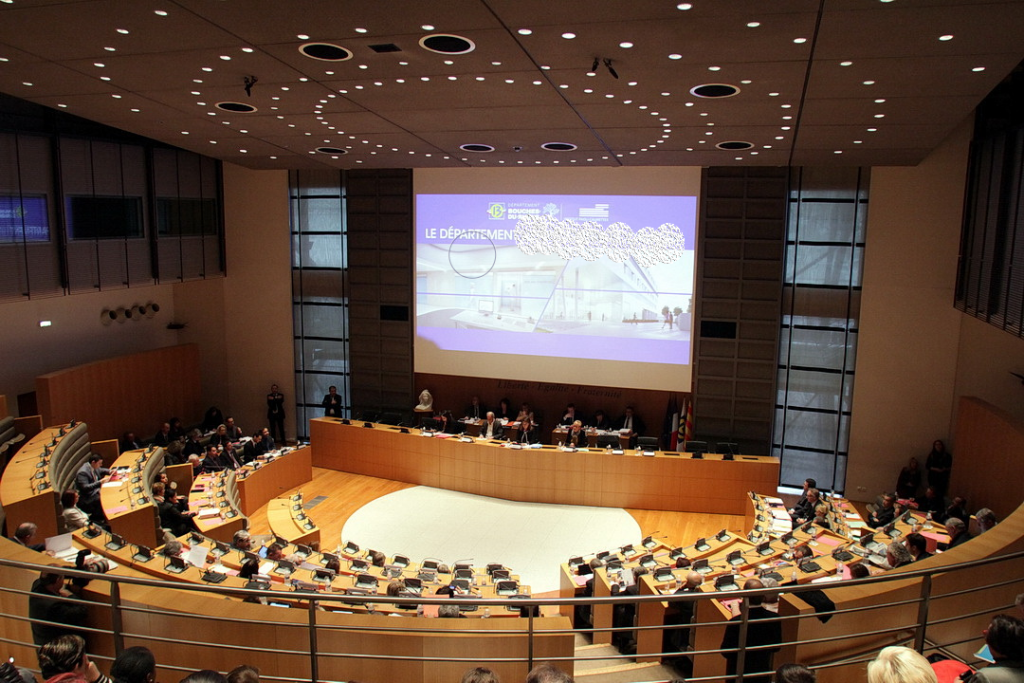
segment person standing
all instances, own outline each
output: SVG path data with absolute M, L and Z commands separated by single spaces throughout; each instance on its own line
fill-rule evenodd
M 726 629 L 720 648 L 724 650 L 739 648 L 745 650 L 744 668 L 744 681 L 751 683 L 769 683 L 772 678 L 771 674 L 748 675 L 747 671 L 754 673 L 772 671 L 772 658 L 782 641 L 781 625 L 779 621 L 765 622 L 761 620 L 777 618 L 777 615 L 763 607 L 763 595 L 755 594 L 749 597 L 749 620 L 747 625 L 746 642 L 741 644 L 739 638 L 741 614 L 734 615 Z M 722 653 L 727 662 L 727 675 L 734 676 L 737 672 L 738 651 Z M 759 590 L 765 588 L 759 579 L 753 578 L 744 582 L 744 590 Z M 760 646 L 776 646 L 754 650 L 746 649 Z
M 279 390 L 278 385 L 273 384 L 267 396 L 267 415 L 271 437 L 276 441 L 284 445 L 285 441 L 284 420 L 285 416 L 284 405 L 284 396 Z
M 323 416 L 339 418 L 342 417 L 341 396 L 337 394 L 337 387 L 333 385 L 329 387 L 329 393 L 323 397 L 322 404 L 325 411 Z
M 946 449 L 942 440 L 935 440 L 931 451 L 927 457 L 925 466 L 928 485 L 932 486 L 940 497 L 944 497 L 948 490 L 952 460 L 952 456 Z

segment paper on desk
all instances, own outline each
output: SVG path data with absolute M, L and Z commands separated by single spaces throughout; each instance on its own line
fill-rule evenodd
M 839 546 L 841 542 L 839 539 L 836 539 L 826 535 L 823 535 L 816 538 L 817 541 L 833 547 Z
M 850 520 L 847 524 L 848 527 L 852 529 L 864 529 L 868 528 L 866 523 L 860 520 Z
M 268 561 L 260 565 L 259 570 L 260 574 L 270 575 L 276 565 L 276 563 L 272 561 Z
M 102 488 L 118 488 L 122 486 L 128 480 L 119 480 L 117 481 L 109 481 L 102 484 Z
M 197 517 L 204 519 L 216 516 L 219 514 L 218 508 L 203 508 L 199 510 Z
M 207 549 L 203 546 L 194 543 L 190 548 L 187 554 L 186 559 L 187 562 L 201 569 L 205 567 L 206 561 Z
M 45 538 L 45 550 L 52 553 L 57 557 L 61 559 L 67 559 L 62 555 L 70 552 L 71 556 L 77 554 L 77 550 L 72 547 L 72 533 L 66 533 Z
M 106 510 L 106 514 L 109 516 L 117 515 L 128 510 L 128 506 L 117 506 L 119 507 L 110 508 Z
M 772 509 L 770 512 L 775 519 L 784 520 L 788 521 L 792 519 L 786 510 Z
M 781 498 L 769 496 L 764 496 L 764 500 L 770 505 L 784 505 L 784 501 Z

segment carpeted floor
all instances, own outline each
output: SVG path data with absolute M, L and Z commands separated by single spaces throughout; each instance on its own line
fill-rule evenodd
M 363 546 L 381 550 L 387 554 L 402 553 L 417 563 L 430 557 L 451 564 L 464 560 L 479 566 L 498 562 L 511 569 L 534 594 L 558 590 L 560 564 L 571 556 L 592 553 L 642 541 L 641 531 L 634 519 L 623 509 L 515 502 L 420 486 L 392 493 L 372 501 L 353 514 L 344 525 L 341 541 L 352 539 Z

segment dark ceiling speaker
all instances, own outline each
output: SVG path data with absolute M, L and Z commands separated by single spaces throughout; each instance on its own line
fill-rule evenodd
M 541 145 L 542 148 L 549 151 L 573 151 L 578 148 L 575 144 L 563 142 L 549 142 Z
M 224 102 L 220 102 L 215 105 L 218 108 L 222 110 L 234 113 L 252 113 L 257 111 L 256 107 L 248 104 L 230 101 L 226 101 Z
M 425 49 L 434 52 L 444 54 L 464 54 L 475 50 L 475 45 L 470 39 L 456 35 L 448 34 L 431 34 L 420 39 L 419 44 Z
M 352 58 L 352 52 L 340 46 L 328 43 L 307 43 L 302 45 L 298 48 L 299 52 L 310 58 L 323 61 L 344 61 Z
M 460 145 L 460 149 L 471 152 L 482 153 L 487 153 L 495 151 L 495 147 L 486 144 L 474 143 Z
M 745 141 L 724 141 L 716 144 L 716 147 L 723 150 L 737 151 L 750 149 L 754 147 L 753 143 Z
M 714 83 L 712 84 L 704 84 L 696 86 L 690 89 L 690 93 L 698 97 L 705 98 L 725 98 L 733 96 L 739 93 L 740 89 L 736 86 L 728 84 Z
M 344 149 L 336 147 L 323 146 L 315 148 L 316 152 L 329 155 L 341 155 L 346 154 L 349 152 Z

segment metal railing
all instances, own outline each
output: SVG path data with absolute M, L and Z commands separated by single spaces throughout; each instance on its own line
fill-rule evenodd
M 639 654 L 644 658 L 698 661 L 704 657 L 736 656 L 736 676 L 723 677 L 722 673 L 688 676 L 689 681 L 743 680 L 766 671 L 745 671 L 748 655 L 759 650 L 804 650 L 828 644 L 833 654 L 815 657 L 812 668 L 824 670 L 870 661 L 882 645 L 904 644 L 922 652 L 951 652 L 967 644 L 980 645 L 981 635 L 951 639 L 936 633 L 945 624 L 986 617 L 1013 607 L 1013 597 L 1024 589 L 1024 551 L 924 570 L 884 574 L 876 577 L 825 584 L 789 585 L 752 591 L 592 598 L 481 598 L 359 596 L 319 592 L 287 592 L 168 582 L 164 580 L 93 573 L 58 567 L 46 567 L 46 571 L 93 581 L 92 595 L 104 600 L 106 593 L 95 590 L 95 584 L 108 585 L 111 628 L 84 627 L 79 630 L 88 636 L 110 636 L 114 652 L 96 654 L 101 662 L 121 652 L 127 644 L 144 642 L 156 651 L 161 643 L 196 649 L 187 666 L 158 660 L 160 667 L 185 673 L 204 667 L 201 648 L 218 647 L 218 643 L 132 631 L 125 626 L 133 615 L 167 616 L 167 609 L 144 605 L 123 597 L 128 587 L 165 588 L 192 593 L 290 604 L 307 612 L 306 620 L 277 621 L 275 628 L 306 631 L 307 649 L 276 649 L 274 653 L 308 660 L 308 680 L 314 682 L 340 680 L 320 675 L 332 659 L 464 663 L 469 666 L 510 663 L 530 669 L 538 662 L 535 652 L 539 637 L 607 634 L 640 638 L 644 632 L 687 628 L 693 644 L 700 630 L 739 627 L 738 642 L 744 643 L 752 621 L 748 618 L 752 600 L 784 594 L 806 597 L 809 591 L 834 591 L 869 586 L 880 592 L 892 589 L 893 599 L 817 613 L 804 611 L 758 620 L 761 624 L 777 622 L 792 633 L 805 619 L 880 614 L 878 627 L 810 637 L 811 630 L 794 640 L 756 647 L 686 649 L 680 652 L 659 648 Z M 481 658 L 468 651 L 464 656 L 411 655 L 386 652 L 386 648 L 323 648 L 320 643 L 338 633 L 379 634 L 382 639 L 397 635 L 438 633 L 430 621 L 394 619 L 383 621 L 362 619 L 355 623 L 333 623 L 323 617 L 331 611 L 363 609 L 373 613 L 375 605 L 397 603 L 410 606 L 411 615 L 424 605 L 456 605 L 477 611 L 519 609 L 522 616 L 492 619 L 486 624 L 464 619 L 454 634 L 504 637 L 525 647 L 507 649 L 510 656 Z M 634 606 L 638 614 L 643 604 L 662 601 L 675 606 L 692 601 L 695 614 L 699 602 L 717 598 L 740 599 L 739 616 L 730 622 L 715 611 L 716 618 L 671 626 L 630 624 L 603 628 L 552 628 L 549 621 L 538 627 L 536 609 L 559 607 L 572 614 L 577 606 Z M 999 567 L 1006 579 L 955 590 L 936 589 L 936 579 L 965 578 L 981 568 Z M 930 620 L 935 605 L 944 600 L 980 593 L 988 594 L 988 600 L 972 597 L 983 608 Z M 575 652 L 562 656 L 544 656 L 542 660 L 563 663 L 571 670 L 576 663 L 597 660 L 633 661 L 638 655 L 613 653 L 579 657 Z M 251 618 L 202 614 L 191 618 L 222 623 L 225 629 L 252 626 Z M 32 592 L 7 585 L 0 586 L 0 598 L 11 605 L 11 596 L 32 597 Z M 0 558 L 0 566 L 37 572 L 41 565 Z M 297 680 L 295 672 L 263 671 L 260 678 L 274 681 Z M 254 643 L 225 646 L 240 653 L 262 653 L 267 648 Z M 0 621 L 29 622 L 28 610 L 0 615 Z M 34 647 L 31 643 L 7 637 L 12 630 L 6 627 L 0 641 L 9 646 Z M 892 622 L 892 611 L 914 614 L 912 619 Z M 96 600 L 65 598 L 96 606 Z

